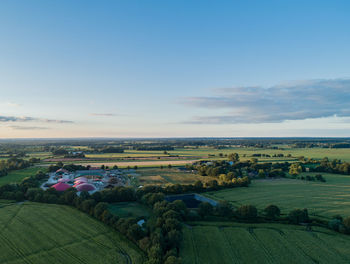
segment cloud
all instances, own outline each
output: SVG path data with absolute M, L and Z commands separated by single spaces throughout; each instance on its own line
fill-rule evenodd
M 20 107 L 21 105 L 17 103 L 11 102 L 6 102 L 2 104 L 9 107 Z
M 331 80 L 312 80 L 295 82 L 268 87 L 241 87 L 218 89 L 215 90 L 215 95 L 210 97 L 192 97 L 186 98 L 181 102 L 188 106 L 199 108 L 208 109 L 213 112 L 220 111 L 220 114 L 215 114 L 208 116 L 197 116 L 183 123 L 200 124 L 221 124 L 244 123 L 276 123 L 288 120 L 300 120 L 335 116 L 344 117 L 350 117 L 350 79 L 335 79 Z M 221 113 L 225 110 L 225 114 Z
M 45 123 L 74 123 L 73 121 L 63 120 L 45 119 L 32 117 L 22 116 L 24 117 L 8 116 L 1 116 L 0 114 L 0 122 L 28 122 L 33 121 Z
M 8 126 L 11 128 L 17 130 L 44 130 L 49 129 L 48 127 L 44 127 L 30 126 Z
M 90 116 L 94 116 L 107 117 L 113 117 L 118 115 L 111 113 L 90 113 Z

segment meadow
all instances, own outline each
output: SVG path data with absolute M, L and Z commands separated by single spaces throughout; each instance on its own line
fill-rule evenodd
M 37 264 L 58 263 L 142 263 L 145 258 L 138 248 L 115 231 L 98 221 L 81 212 L 67 206 L 32 203 L 28 202 L 15 204 L 6 202 L 0 205 L 0 263 L 8 264 L 15 263 Z
M 31 167 L 27 168 L 19 170 L 15 170 L 8 173 L 8 175 L 0 177 L 0 186 L 5 184 L 12 183 L 17 183 L 24 179 L 26 177 L 32 176 L 36 174 L 39 170 L 40 171 L 46 172 L 47 169 L 43 167 Z
M 121 202 L 117 203 L 109 204 L 108 209 L 111 213 L 119 217 L 125 218 L 130 217 L 138 218 L 139 217 L 143 217 L 147 218 L 149 217 L 151 213 L 151 209 L 146 206 L 136 202 Z
M 220 200 L 226 200 L 235 206 L 239 206 L 245 204 L 250 204 L 255 205 L 258 209 L 263 210 L 267 205 L 272 204 L 277 205 L 281 210 L 282 214 L 286 214 L 294 208 L 307 208 L 310 215 L 323 217 L 328 219 L 335 215 L 339 214 L 345 217 L 350 216 L 350 176 L 333 174 L 322 173 L 327 182 L 315 182 L 284 178 L 278 179 L 265 179 L 253 180 L 251 184 L 248 188 L 244 188 L 228 189 L 215 192 L 206 193 L 205 195 L 213 199 Z M 303 173 L 304 176 L 309 175 L 313 176 L 316 173 Z
M 293 264 L 306 263 L 350 263 L 350 237 L 345 235 L 339 234 L 323 228 L 313 227 L 313 231 L 306 231 L 305 227 L 297 226 L 274 224 L 250 224 L 228 223 L 204 222 L 190 223 L 183 228 L 183 240 L 180 251 L 181 256 L 184 264 L 207 264 L 260 263 L 288 263 Z

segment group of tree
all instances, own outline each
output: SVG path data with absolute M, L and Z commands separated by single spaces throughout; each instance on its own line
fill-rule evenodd
M 22 169 L 29 167 L 32 163 L 29 161 L 23 159 L 17 158 L 8 158 L 10 159 L 0 161 L 0 177 L 2 176 L 6 176 L 10 171 Z

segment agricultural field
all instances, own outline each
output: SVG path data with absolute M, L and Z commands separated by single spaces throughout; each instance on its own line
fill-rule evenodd
M 205 195 L 213 199 L 220 200 L 226 200 L 230 202 L 235 206 L 239 206 L 243 204 L 251 204 L 257 206 L 258 209 L 263 210 L 268 204 L 274 204 L 280 207 L 282 213 L 286 214 L 294 208 L 307 208 L 310 215 L 323 217 L 328 219 L 333 216 L 339 214 L 345 217 L 350 215 L 350 176 L 344 175 L 321 173 L 327 182 L 314 182 L 283 178 L 281 179 L 266 179 L 253 180 L 251 184 L 248 188 L 242 188 L 228 189 L 215 192 L 206 193 Z M 317 173 L 303 173 L 304 176 L 308 175 L 312 176 Z
M 212 264 L 253 263 L 288 263 L 293 264 L 306 263 L 350 263 L 350 237 L 323 228 L 313 227 L 313 231 L 306 231 L 305 227 L 297 226 L 274 224 L 247 224 L 229 223 L 199 222 L 197 223 L 190 223 L 183 228 L 183 240 L 180 252 L 184 264 Z
M 344 161 L 350 161 L 350 149 L 348 148 L 341 149 L 323 148 L 293 148 L 285 145 L 282 149 L 271 149 L 251 148 L 253 147 L 246 148 L 234 147 L 236 148 L 219 149 L 209 148 L 205 147 L 196 149 L 177 149 L 169 152 L 174 155 L 193 156 L 207 157 L 209 155 L 215 155 L 214 157 L 210 157 L 210 159 L 220 159 L 219 154 L 222 153 L 223 155 L 232 153 L 236 152 L 240 155 L 242 160 L 250 159 L 254 153 L 266 154 L 270 155 L 279 154 L 284 154 L 285 157 L 281 158 L 259 158 L 259 160 L 263 161 L 286 161 L 294 159 L 286 157 L 289 153 L 293 157 L 298 157 L 302 156 L 310 158 L 321 159 L 327 157 L 330 159 L 340 159 Z
M 128 217 L 132 217 L 136 218 L 139 217 L 143 217 L 147 218 L 150 216 L 151 212 L 150 208 L 146 206 L 136 202 L 121 202 L 117 203 L 109 204 L 108 210 L 113 214 L 119 217 L 125 218 Z
M 207 181 L 215 179 L 211 177 L 206 176 L 206 177 L 193 173 L 189 172 L 184 172 L 180 171 L 176 168 L 162 168 L 164 169 L 156 168 L 141 168 L 136 171 L 138 175 L 136 177 L 138 185 L 144 185 L 151 184 L 149 185 L 158 184 L 192 184 L 199 180 L 203 182 L 207 182 Z
M 144 261 L 145 257 L 137 247 L 113 230 L 96 220 L 81 212 L 67 206 L 57 205 L 41 204 L 26 202 L 19 204 L 10 204 L 4 205 L 0 203 L 0 263 L 6 264 L 23 263 L 43 264 L 50 263 L 141 263 Z
M 41 171 L 46 172 L 46 168 L 40 167 L 30 167 L 20 170 L 15 170 L 8 173 L 8 175 L 0 177 L 0 186 L 5 184 L 12 183 L 17 183 L 24 179 L 24 178 L 35 175 L 38 171 Z

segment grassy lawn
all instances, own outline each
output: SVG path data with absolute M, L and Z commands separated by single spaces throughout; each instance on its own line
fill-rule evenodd
M 280 207 L 281 211 L 286 214 L 291 210 L 295 208 L 307 208 L 310 214 L 329 218 L 337 214 L 344 216 L 350 216 L 350 176 L 321 173 L 326 178 L 327 182 L 311 182 L 299 180 L 287 179 L 265 180 L 254 180 L 248 188 L 238 188 L 206 193 L 205 195 L 213 199 L 222 200 L 226 200 L 237 206 L 244 204 L 251 204 L 256 206 L 261 210 L 270 204 L 274 204 Z M 316 173 L 310 173 L 307 175 L 313 175 Z
M 147 218 L 149 217 L 151 213 L 151 209 L 146 206 L 136 202 L 122 202 L 118 203 L 110 204 L 108 210 L 113 214 L 123 218 L 126 217 L 135 217 L 135 218 L 139 217 L 143 217 Z
M 344 235 L 320 228 L 313 228 L 312 232 L 305 231 L 305 227 L 298 226 L 271 224 L 247 224 L 225 223 L 199 222 L 190 227 L 186 226 L 183 230 L 183 240 L 180 252 L 184 264 L 209 264 L 254 263 L 258 264 L 267 263 L 288 263 L 292 264 L 307 263 L 350 263 L 350 236 Z
M 31 167 L 24 169 L 20 170 L 16 170 L 9 173 L 6 176 L 0 177 L 0 185 L 4 185 L 5 184 L 19 182 L 26 177 L 34 175 L 39 171 L 41 171 L 46 172 L 46 168 L 40 167 Z
M 35 264 L 58 263 L 89 263 L 93 264 L 98 263 L 142 263 L 144 260 L 144 256 L 137 247 L 113 230 L 107 226 L 81 212 L 67 206 L 43 204 L 31 203 L 27 202 L 23 204 L 14 204 L 0 209 L 0 263 L 31 263 Z

